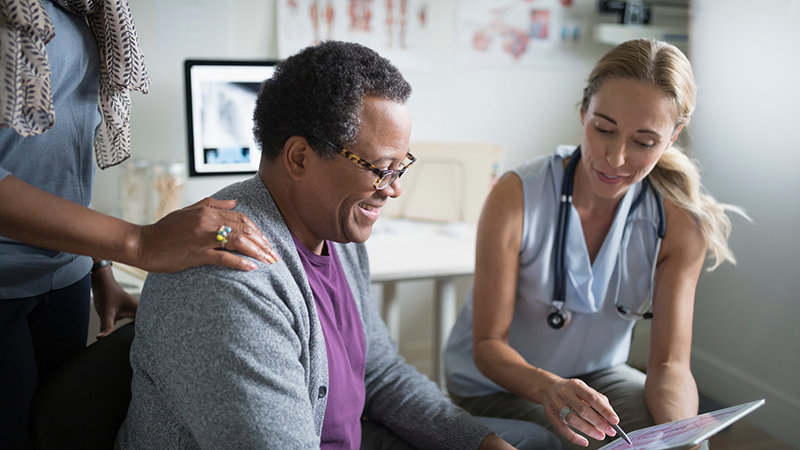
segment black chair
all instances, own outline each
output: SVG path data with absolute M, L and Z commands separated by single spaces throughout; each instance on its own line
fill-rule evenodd
M 129 361 L 129 354 L 134 335 L 134 324 L 130 323 L 88 346 L 57 369 L 38 385 L 31 408 L 30 427 L 34 450 L 66 450 L 70 449 L 93 450 L 113 450 L 117 432 L 126 416 L 131 397 L 130 385 L 132 377 L 132 371 Z

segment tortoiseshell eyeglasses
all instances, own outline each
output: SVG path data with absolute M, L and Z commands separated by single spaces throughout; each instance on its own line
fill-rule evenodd
M 362 159 L 351 152 L 326 140 L 322 140 L 326 143 L 338 149 L 339 154 L 351 160 L 377 175 L 377 178 L 373 185 L 376 190 L 384 190 L 401 177 L 416 160 L 416 159 L 411 153 L 407 153 L 405 158 L 398 169 L 380 169 L 374 165 Z

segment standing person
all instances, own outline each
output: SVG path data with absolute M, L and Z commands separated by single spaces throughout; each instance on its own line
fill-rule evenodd
M 583 133 L 580 147 L 562 146 L 552 155 L 531 160 L 503 177 L 488 196 L 479 222 L 474 283 L 449 340 L 445 355 L 448 387 L 455 401 L 473 414 L 522 419 L 543 425 L 560 436 L 565 448 L 600 447 L 605 437 L 617 434 L 607 421 L 631 430 L 697 415 L 699 395 L 689 367 L 695 287 L 708 252 L 717 265 L 734 258 L 727 244 L 731 224 L 724 210 L 741 210 L 719 203 L 702 189 L 696 163 L 673 145 L 694 111 L 696 88 L 690 63 L 675 46 L 654 40 L 633 40 L 613 48 L 595 65 L 584 91 L 580 111 Z M 646 376 L 626 365 L 634 320 L 645 316 L 653 318 Z
M 229 211 L 236 202 L 208 199 L 171 214 L 152 226 L 138 226 L 90 210 L 94 176 L 93 147 L 101 168 L 122 162 L 129 153 L 129 89 L 145 90 L 149 82 L 138 47 L 127 1 L 36 1 L 0 0 L 0 447 L 15 449 L 28 449 L 28 411 L 37 382 L 86 344 L 91 288 L 94 292 L 95 306 L 102 321 L 99 338 L 111 332 L 116 319 L 133 316 L 139 303 L 116 284 L 107 261 L 111 259 L 152 271 L 173 271 L 200 264 L 218 264 L 250 271 L 256 266 L 248 259 L 218 250 L 217 233 L 220 226 L 231 227 L 226 246 L 264 261 L 276 258 L 255 224 L 239 212 Z
M 265 82 L 258 97 L 254 119 L 256 139 L 263 153 L 258 176 L 218 191 L 217 198 L 238 198 L 237 209 L 253 218 L 283 257 L 281 262 L 246 273 L 213 266 L 195 267 L 179 273 L 150 275 L 145 283 L 131 353 L 133 370 L 132 399 L 126 419 L 116 438 L 121 450 L 159 448 L 206 449 L 227 448 L 321 449 L 511 449 L 501 436 L 523 449 L 561 448 L 557 438 L 536 424 L 498 419 L 475 419 L 444 396 L 437 386 L 400 358 L 371 298 L 369 270 L 365 245 L 385 203 L 401 194 L 400 178 L 415 161 L 408 148 L 412 122 L 406 104 L 412 89 L 396 68 L 375 52 L 358 44 L 329 41 L 307 48 L 277 65 L 274 75 Z

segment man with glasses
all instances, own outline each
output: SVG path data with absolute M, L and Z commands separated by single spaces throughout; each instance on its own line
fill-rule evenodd
M 415 162 L 408 149 L 411 124 L 406 102 L 412 90 L 394 66 L 371 50 L 356 44 L 328 42 L 306 49 L 279 64 L 273 77 L 265 82 L 257 100 L 254 132 L 263 152 L 259 175 L 221 190 L 215 198 L 238 200 L 237 209 L 247 214 L 265 233 L 282 260 L 247 273 L 208 265 L 173 274 L 150 274 L 143 290 L 131 360 L 134 371 L 131 406 L 117 439 L 120 449 L 158 448 L 391 449 L 429 448 L 480 449 L 512 448 L 500 435 L 522 448 L 561 448 L 556 438 L 537 425 L 502 419 L 474 418 L 451 403 L 435 385 L 400 358 L 370 296 L 370 277 L 364 245 L 386 201 L 401 194 L 400 178 Z

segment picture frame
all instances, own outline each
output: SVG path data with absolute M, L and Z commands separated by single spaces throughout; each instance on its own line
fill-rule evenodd
M 252 174 L 258 171 L 261 152 L 253 138 L 253 113 L 262 82 L 272 76 L 276 62 L 271 60 L 186 60 L 184 64 L 188 143 L 188 157 L 189 177 Z

